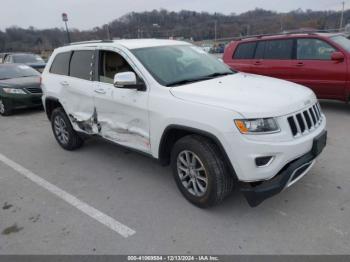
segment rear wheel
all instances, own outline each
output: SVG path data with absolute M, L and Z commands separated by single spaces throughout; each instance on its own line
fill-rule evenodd
M 65 149 L 71 151 L 79 148 L 83 145 L 84 141 L 73 128 L 66 114 L 63 109 L 64 108 L 57 108 L 52 112 L 51 121 L 52 129 L 55 137 L 60 146 Z
M 210 140 L 204 137 L 194 135 L 190 135 L 179 140 L 173 147 L 171 158 L 171 163 L 175 180 L 181 192 L 187 200 L 199 207 L 204 208 L 216 205 L 228 196 L 232 191 L 234 183 L 233 175 L 229 173 L 225 162 L 222 160 L 222 156 L 217 146 Z

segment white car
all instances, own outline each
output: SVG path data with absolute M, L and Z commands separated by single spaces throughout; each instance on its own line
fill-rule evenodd
M 218 203 L 231 193 L 235 185 L 239 187 L 251 206 L 255 206 L 293 184 L 308 172 L 325 146 L 327 137 L 326 120 L 314 94 L 310 89 L 288 82 L 266 77 L 236 72 L 198 47 L 184 42 L 168 40 L 139 39 L 131 40 L 101 41 L 78 43 L 56 49 L 50 59 L 42 75 L 43 102 L 56 139 L 64 149 L 71 150 L 79 148 L 87 135 L 97 135 L 123 146 L 140 151 L 159 160 L 163 165 L 171 164 L 176 183 L 184 197 L 199 207 L 208 207 Z

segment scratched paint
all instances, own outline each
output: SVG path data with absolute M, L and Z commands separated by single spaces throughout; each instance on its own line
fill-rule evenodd
M 98 124 L 98 119 L 96 107 L 95 109 L 94 107 L 94 111 L 91 117 L 85 120 L 82 120 L 78 119 L 72 115 L 69 115 L 72 122 L 74 124 L 81 130 L 89 134 L 99 134 L 101 129 L 99 122 Z
M 144 147 L 149 148 L 150 142 L 149 134 L 145 133 L 141 128 L 137 127 L 142 124 L 140 119 L 134 119 L 125 124 L 110 122 L 112 121 L 100 121 L 98 118 L 98 113 L 96 108 L 94 108 L 94 112 L 89 118 L 85 119 L 78 119 L 72 115 L 69 116 L 73 124 L 80 130 L 90 135 L 99 135 L 107 139 L 120 144 L 131 145 L 139 145 L 138 148 L 142 150 Z

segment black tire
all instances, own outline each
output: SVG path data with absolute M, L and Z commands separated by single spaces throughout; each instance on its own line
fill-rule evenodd
M 70 121 L 67 116 L 63 108 L 60 107 L 53 110 L 51 117 L 51 120 L 52 130 L 55 137 L 60 146 L 66 150 L 72 151 L 77 149 L 81 147 L 84 143 L 84 141 L 73 128 Z M 55 128 L 55 121 L 59 121 L 60 123 L 65 125 L 65 135 L 66 139 L 62 139 L 61 133 L 58 132 Z
M 230 174 L 229 170 L 217 145 L 210 140 L 204 137 L 196 135 L 190 135 L 180 139 L 180 140 L 176 142 L 172 150 L 171 157 L 171 164 L 175 180 L 178 187 L 181 192 L 186 199 L 195 205 L 201 208 L 207 208 L 218 204 L 228 196 L 229 196 L 233 189 L 235 180 L 233 174 Z M 178 161 L 180 161 L 180 156 L 187 153 L 185 152 L 192 152 L 194 157 L 198 157 L 197 162 L 204 167 L 205 176 L 207 181 L 206 189 L 201 196 L 195 194 L 185 187 L 184 182 L 180 177 L 182 170 L 178 171 Z M 187 171 L 183 177 L 189 177 L 188 173 Z M 192 182 L 192 186 L 194 187 L 195 182 Z M 195 181 L 198 181 L 195 177 Z
M 12 110 L 8 104 L 3 100 L 0 97 L 0 115 L 4 116 L 8 116 L 12 114 Z

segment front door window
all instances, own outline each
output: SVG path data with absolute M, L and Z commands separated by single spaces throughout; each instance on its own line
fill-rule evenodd
M 300 60 L 331 60 L 332 53 L 336 51 L 335 48 L 330 45 L 324 41 L 317 39 L 298 39 L 297 44 L 297 59 Z

